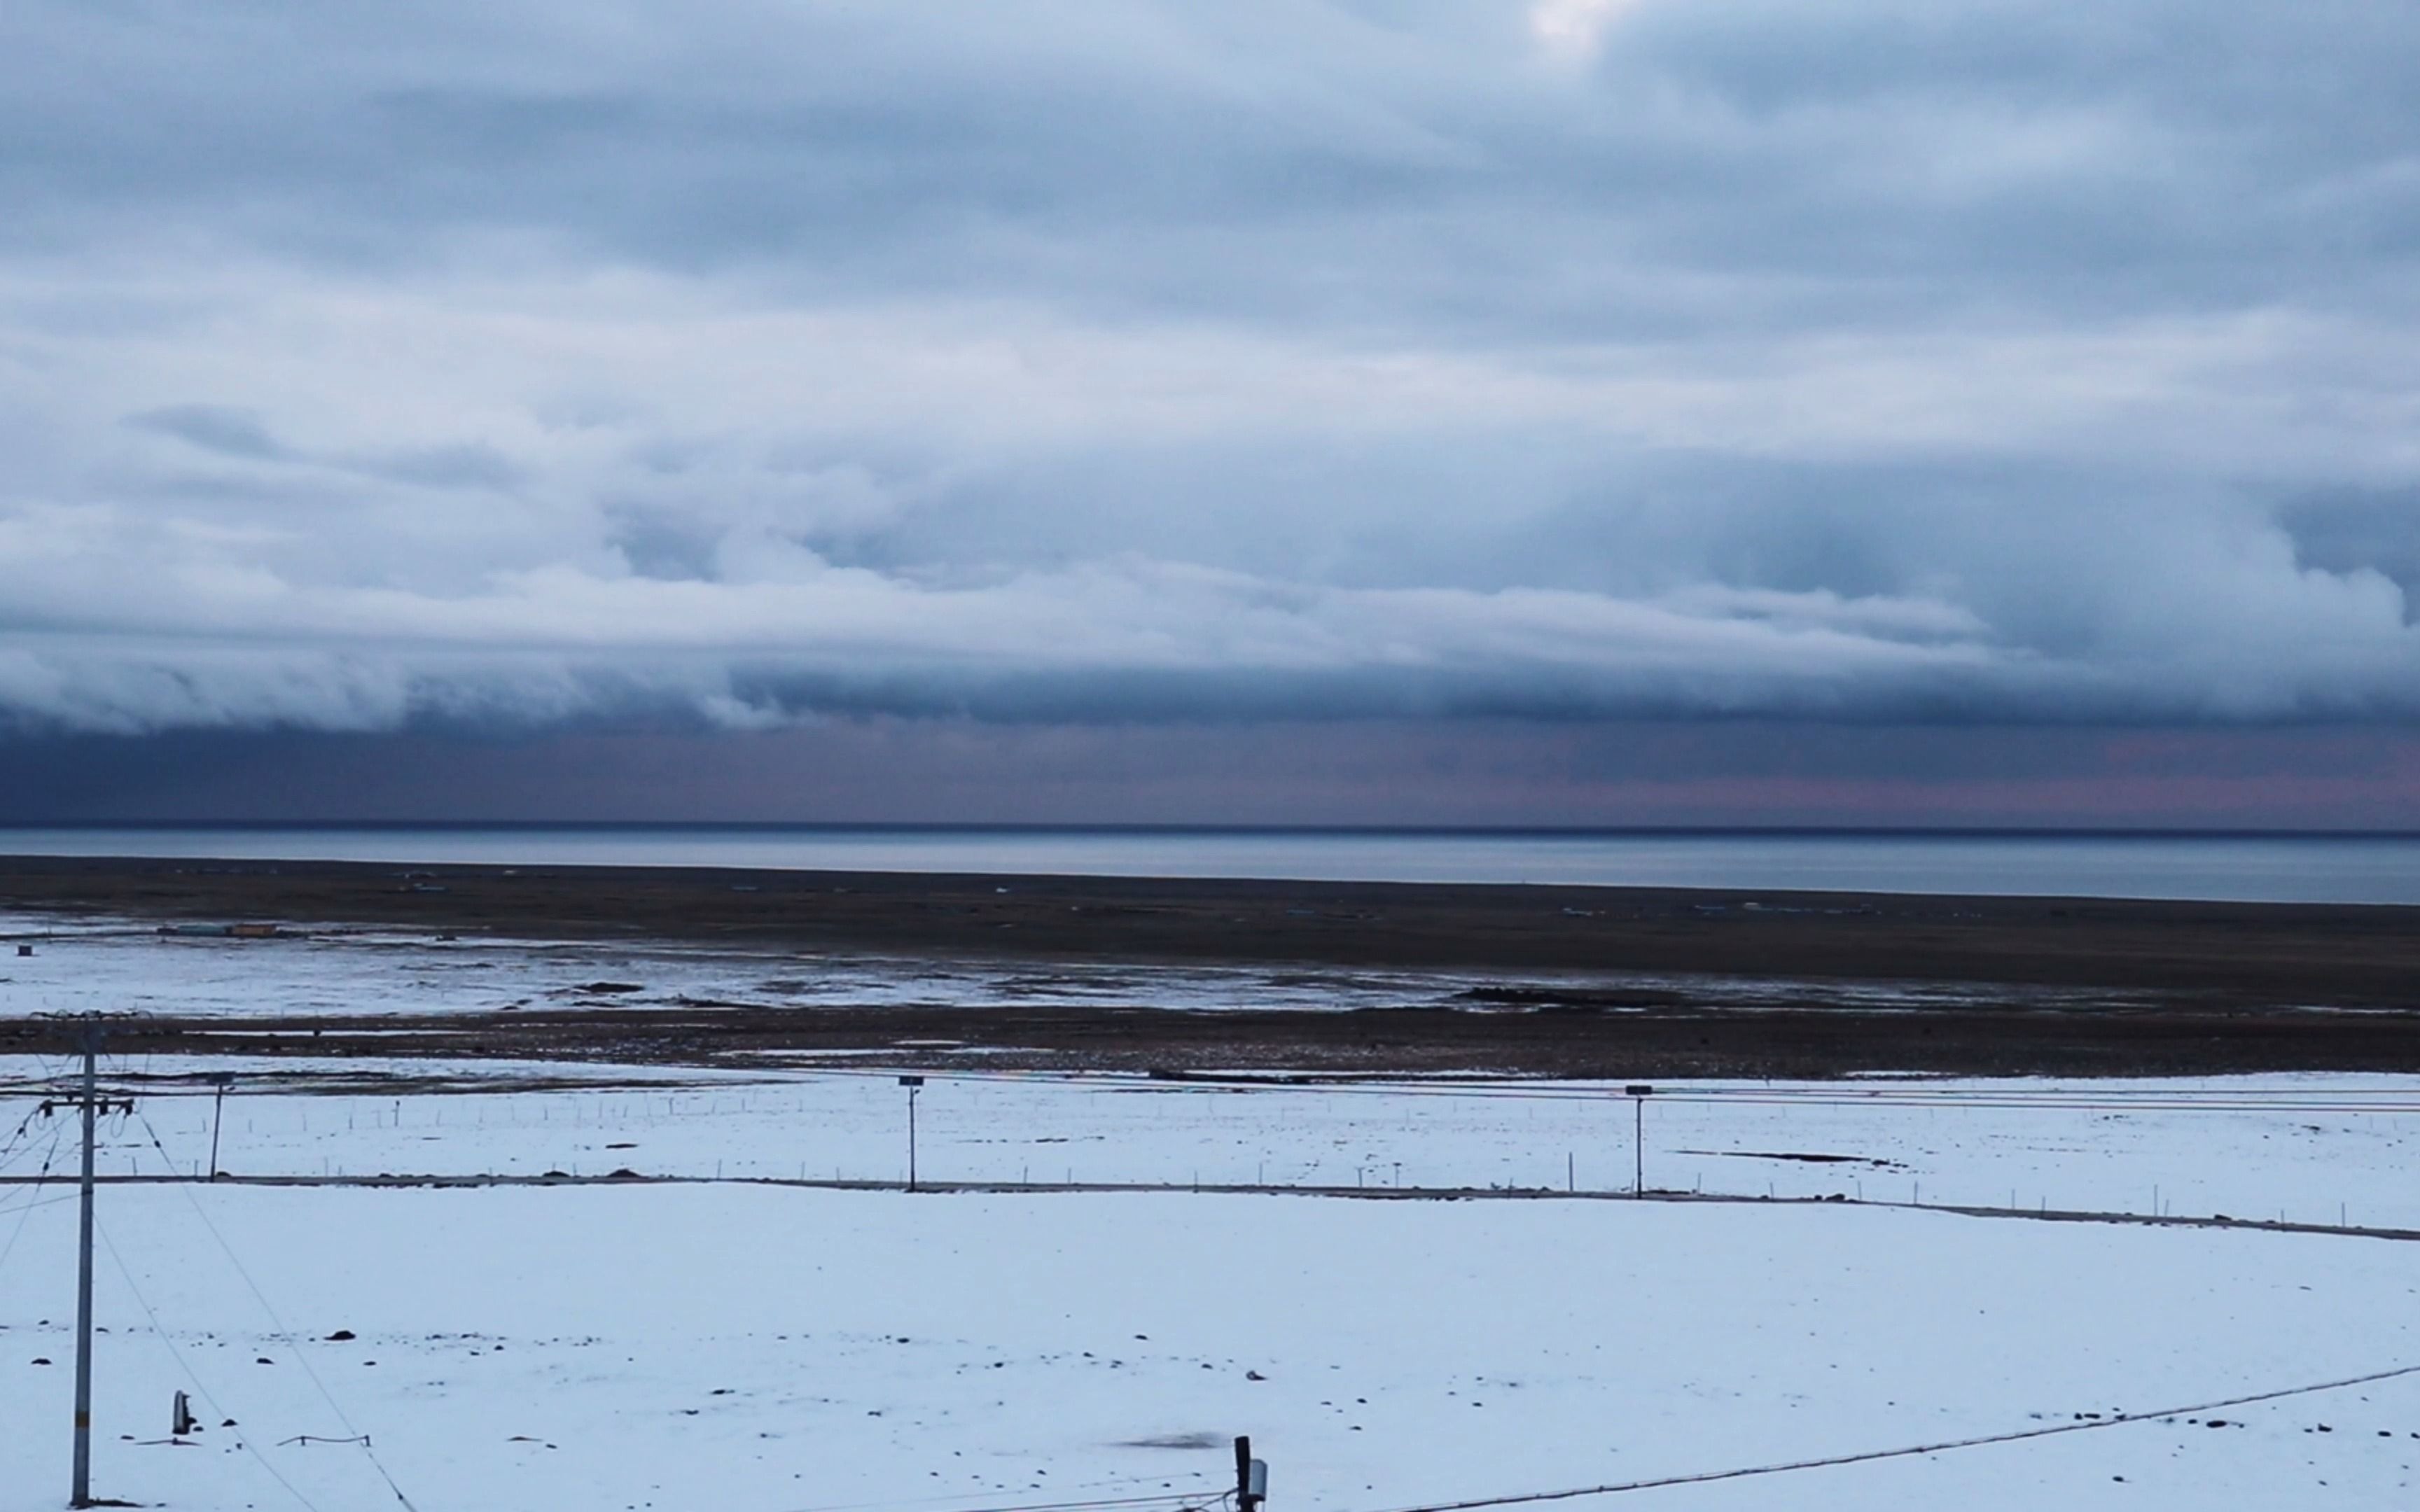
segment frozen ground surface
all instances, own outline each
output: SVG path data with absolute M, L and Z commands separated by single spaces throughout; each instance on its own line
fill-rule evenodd
M 1274 1463 L 1274 1511 L 1360 1512 L 1938 1442 L 2420 1365 L 2420 1244 L 2347 1236 L 2017 1222 L 1865 1207 L 1535 1201 L 1352 1201 L 1295 1195 L 840 1192 L 733 1182 L 448 1190 L 110 1185 L 101 1198 L 98 1489 L 183 1509 L 396 1507 L 360 1447 L 289 1440 L 365 1431 L 419 1512 L 641 1508 L 677 1512 L 967 1512 L 1221 1489 L 1235 1432 Z M 1644 1106 L 1646 1179 L 1663 1189 L 2264 1217 L 2420 1227 L 2411 1155 L 2420 1078 L 2264 1076 L 2210 1081 L 1666 1085 Z M 896 1180 L 906 1173 L 905 1095 L 891 1072 L 321 1061 L 297 1057 L 110 1062 L 142 1108 L 104 1124 L 105 1174 L 195 1170 L 206 1162 L 214 1107 L 187 1077 L 229 1069 L 221 1165 L 236 1173 L 595 1173 Z M 920 1171 L 927 1180 L 1620 1190 L 1632 1179 L 1633 1104 L 1600 1088 L 1493 1084 L 1234 1088 L 935 1071 L 918 1102 Z M 2173 1422 L 1619 1499 L 1671 1508 L 2408 1507 L 2420 1450 L 2420 1377 Z M 479 1007 L 612 979 L 659 997 L 866 975 L 849 993 L 1005 993 L 1011 968 L 809 963 L 716 954 L 368 938 L 249 944 L 100 933 L 1 963 L 7 1011 L 126 1007 L 138 990 L 238 1011 Z M 0 1512 L 59 1505 L 66 1490 L 75 1204 L 58 1188 L 0 1184 Z M 64 1120 L 29 1116 L 60 1062 L 0 1058 L 0 1179 L 65 1169 Z M 196 1447 L 160 1444 L 174 1390 L 194 1391 L 209 1427 Z M 1145 982 L 1153 1001 L 1188 979 L 1219 1002 L 1265 976 L 1171 973 Z
M 280 1441 L 365 1430 L 417 1507 L 968 1511 L 1218 1486 L 1226 1436 L 1248 1431 L 1277 1467 L 1280 1504 L 1355 1512 L 1888 1447 L 2190 1403 L 2420 1363 L 2420 1246 L 2365 1238 L 2003 1221 L 1868 1208 L 1557 1201 L 1356 1201 L 1287 1195 L 835 1192 L 730 1183 L 472 1190 L 111 1186 L 102 1193 L 101 1485 L 133 1501 L 196 1508 L 395 1505 L 359 1448 Z M 2211 1084 L 1887 1086 L 1846 1107 L 1834 1088 L 1673 1088 L 1648 1108 L 1657 1139 L 1744 1153 L 1699 1158 L 1708 1173 L 1772 1169 L 1785 1191 L 1845 1185 L 1839 1168 L 1753 1157 L 1846 1146 L 1975 1201 L 2013 1168 L 2034 1171 L 2071 1207 L 2156 1167 L 2192 1195 L 2301 1192 L 2305 1219 L 2318 1183 L 2359 1193 L 2356 1222 L 2397 1215 L 2405 1113 L 2413 1083 L 2262 1077 Z M 229 1101 L 225 1165 L 242 1171 L 764 1168 L 828 1156 L 870 1176 L 902 1165 L 902 1092 L 888 1077 L 705 1077 L 569 1068 L 599 1085 L 569 1090 L 384 1096 L 240 1092 Z M 1626 1151 L 1626 1103 L 1412 1089 L 1206 1091 L 1104 1082 L 930 1082 L 919 1106 L 926 1175 L 1002 1175 L 1007 1162 L 1077 1164 L 1079 1180 L 1165 1178 L 1192 1157 L 1299 1159 L 1326 1180 L 1390 1156 L 1520 1177 L 1588 1134 L 1605 1165 Z M 2165 1423 L 1625 1499 L 1677 1507 L 2406 1506 L 2420 1445 L 2420 1378 L 2225 1412 L 2227 1427 Z M 0 1189 L 1 1511 L 57 1504 L 63 1481 L 74 1206 L 57 1187 Z M 207 1150 L 208 1101 L 160 1094 L 108 1126 L 103 1171 L 190 1166 Z M 207 1394 L 203 1448 L 157 1444 L 169 1393 Z M 36 1118 L 0 1172 L 25 1175 L 66 1147 Z M 453 1067 L 504 1083 L 563 1068 Z M 6 1134 L 34 1104 L 5 1097 Z
M 1630 974 L 1395 972 L 1294 967 L 994 962 L 469 936 L 452 939 L 429 933 L 332 927 L 267 941 L 163 935 L 153 924 L 0 912 L 0 938 L 33 944 L 34 956 L 0 955 L 0 1013 L 155 1011 L 237 1017 L 489 1011 L 542 1004 L 815 1006 L 980 1006 L 1131 1005 L 1164 1008 L 1333 1010 L 1461 1003 L 1469 990 L 1516 983 L 1599 989 L 1686 990 L 1695 1001 L 1744 1005 L 1815 1000 L 1841 1005 L 1938 1006 L 1970 1000 L 1974 990 L 1957 984 L 1820 983 Z M 1992 987 L 1995 1000 L 2064 1003 L 2120 1001 L 2123 994 Z
M 1527 1084 L 1212 1087 L 1119 1077 L 1055 1077 L 932 1072 L 918 1100 L 919 1176 L 939 1181 L 1628 1190 L 1639 1163 L 1651 1186 L 1665 1190 L 2150 1213 L 2420 1228 L 2420 1077 L 2265 1076 L 2199 1080 L 1664 1084 L 1636 1120 L 1630 1101 L 1604 1088 Z M 110 1120 L 100 1163 L 108 1174 L 205 1170 L 214 1107 L 190 1075 L 231 1069 L 240 1078 L 224 1112 L 220 1168 L 241 1174 L 599 1174 L 897 1181 L 907 1175 L 906 1099 L 893 1075 L 487 1063 L 176 1060 L 113 1061 L 114 1069 L 149 1078 L 141 1120 Z M 32 1111 L 43 1077 L 65 1063 L 0 1057 L 0 1137 Z M 461 1091 L 386 1094 L 260 1090 L 273 1077 L 354 1088 L 381 1073 L 442 1077 Z M 65 1121 L 35 1119 L 0 1178 L 35 1171 Z M 559 1091 L 486 1091 L 535 1078 L 576 1084 Z
M 1278 1506 L 1356 1509 L 1680 1473 L 2072 1421 L 2075 1413 L 2163 1408 L 2420 1361 L 2413 1250 L 2399 1243 L 2323 1237 L 2008 1223 L 1871 1210 L 1592 1203 L 1409 1203 L 1187 1195 L 973 1196 L 720 1186 L 444 1191 L 116 1188 L 102 1207 L 98 1487 L 167 1507 L 394 1506 L 360 1449 L 282 1440 L 368 1430 L 387 1469 L 420 1509 L 973 1509 L 1218 1487 L 1228 1434 L 1248 1430 L 1273 1465 Z M 2176 1422 L 1622 1499 L 1676 1507 L 2407 1507 L 2420 1449 L 2420 1380 L 2226 1412 L 2225 1427 Z M 73 1205 L 37 1208 L 0 1278 L 0 1509 L 29 1512 L 63 1499 Z M 177 1388 L 208 1392 L 199 1448 L 155 1443 Z

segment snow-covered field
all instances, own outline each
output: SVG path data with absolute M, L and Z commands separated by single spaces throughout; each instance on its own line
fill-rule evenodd
M 394 1505 L 360 1448 L 281 1440 L 365 1431 L 415 1507 L 964 1511 L 1221 1488 L 1230 1435 L 1247 1431 L 1276 1468 L 1277 1505 L 1357 1511 L 1891 1447 L 2182 1404 L 2420 1363 L 2420 1246 L 2357 1237 L 2003 1221 L 1867 1207 L 1529 1201 L 1356 1201 L 1292 1195 L 839 1192 L 728 1183 L 450 1190 L 111 1185 L 102 1195 L 100 1487 L 139 1502 L 199 1508 Z M 2303 1221 L 2420 1222 L 2400 1170 L 2412 1113 L 2353 1110 L 2420 1106 L 2420 1081 L 2262 1078 L 2214 1084 L 1879 1086 L 1862 1105 L 1832 1088 L 1671 1088 L 1648 1104 L 1650 1184 L 1900 1197 L 2000 1202 L 2027 1179 L 2055 1206 L 2149 1207 L 2255 1214 L 2274 1196 Z M 941 1180 L 1242 1180 L 1547 1186 L 1627 1184 L 1630 1104 L 1565 1088 L 1210 1090 L 1123 1082 L 965 1078 L 929 1082 L 919 1103 L 922 1174 Z M 890 1076 L 711 1074 L 522 1067 L 458 1068 L 504 1079 L 552 1069 L 599 1084 L 566 1091 L 338 1095 L 240 1091 L 228 1101 L 223 1165 L 233 1172 L 640 1170 L 653 1174 L 898 1178 L 905 1164 L 904 1095 Z M 2404 1506 L 2420 1441 L 2420 1378 L 2223 1412 L 2226 1428 L 2166 1423 L 1636 1497 L 1687 1507 Z M 55 1504 L 64 1491 L 74 1206 L 60 1188 L 1 1188 L 0 1317 L 0 1512 Z M 208 1099 L 159 1094 L 108 1125 L 103 1171 L 188 1169 L 207 1157 Z M 177 1388 L 209 1396 L 201 1448 L 158 1444 Z M 36 1118 L 0 1176 L 54 1162 L 51 1125 Z M 1781 1153 L 1849 1153 L 1888 1165 L 1807 1165 Z M 4 1135 L 32 1105 L 0 1098 Z
M 2009 1223 L 1854 1208 L 1583 1203 L 1411 1203 L 1187 1195 L 972 1196 L 727 1186 L 451 1190 L 113 1188 L 102 1207 L 98 1487 L 162 1506 L 368 1508 L 395 1504 L 359 1448 L 288 1441 L 369 1431 L 380 1460 L 417 1508 L 651 1508 L 752 1512 L 879 1506 L 943 1512 L 1218 1489 L 1236 1431 L 1274 1463 L 1275 1506 L 1363 1509 L 1684 1473 L 2038 1427 L 2083 1413 L 2165 1408 L 2420 1361 L 2412 1250 L 2396 1243 L 2308 1236 Z M 1675 1507 L 2406 1507 L 2420 1444 L 2420 1378 L 2219 1413 L 2226 1427 L 2179 1421 L 1631 1498 Z M 64 1491 L 73 1204 L 39 1208 L 0 1277 L 0 1508 L 55 1506 Z M 208 1392 L 200 1447 L 159 1444 L 172 1390 Z
M 1664 1085 L 1640 1111 L 1615 1088 L 1492 1082 L 1228 1086 L 986 1072 L 939 1048 L 917 1106 L 921 1178 L 1032 1190 L 919 1193 L 805 1188 L 799 1179 L 896 1182 L 907 1173 L 906 1094 L 890 1070 L 218 1059 L 110 1062 L 140 1111 L 103 1121 L 102 1173 L 147 1177 L 205 1167 L 216 1108 L 195 1076 L 231 1070 L 219 1165 L 240 1175 L 644 1173 L 694 1183 L 423 1188 L 112 1183 L 101 1195 L 98 1490 L 148 1504 L 198 1509 L 394 1507 L 381 1465 L 417 1510 L 747 1512 L 1163 1512 L 1227 1486 L 1231 1436 L 1248 1432 L 1275 1469 L 1271 1511 L 1365 1512 L 1813 1458 L 2087 1421 L 2420 1365 L 2420 1244 L 2352 1235 L 2020 1221 L 1873 1205 L 1906 1202 L 2420 1227 L 2411 1160 L 2420 1077 Z M 1036 978 L 1019 968 L 360 935 L 254 944 L 94 931 L 6 962 L 0 1006 L 12 1012 L 156 1006 L 236 1013 L 497 1008 L 624 980 L 644 999 L 1032 1002 L 1027 994 L 1190 1004 L 1435 1000 L 1467 981 L 1202 970 Z M 2283 1400 L 1990 1447 L 1641 1492 L 1622 1501 L 1680 1508 L 2408 1507 L 2420 1450 L 2420 1375 Z M 0 1057 L 0 1512 L 57 1505 L 66 1489 L 75 1205 L 66 1188 L 9 1183 L 70 1168 L 71 1131 L 35 1109 L 62 1062 Z M 1841 1204 L 1626 1202 L 1636 1160 L 1660 1191 L 1868 1199 Z M 1345 1200 L 1310 1188 L 1545 1193 L 1519 1200 Z M 162 1443 L 173 1391 L 193 1391 L 209 1426 L 194 1445 Z M 1158 1193 L 1063 1190 L 1065 1183 L 1161 1183 Z

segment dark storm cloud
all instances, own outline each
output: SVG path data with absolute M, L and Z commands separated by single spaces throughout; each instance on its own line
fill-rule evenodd
M 2378 828 L 2420 825 L 2420 743 L 2409 731 L 1836 725 L 1768 720 L 1615 721 L 1552 725 L 1481 719 L 1061 725 L 869 717 L 740 734 L 587 723 L 515 737 L 458 730 L 380 733 L 191 731 L 140 736 L 63 735 L 0 743 L 0 823 L 213 821 L 567 822 L 1219 823 L 1456 825 L 1886 825 Z
M 2378 572 L 2394 581 L 2404 594 L 2407 619 L 2420 607 L 2413 595 L 2420 593 L 2420 487 L 2376 491 L 2336 490 L 2292 501 L 2281 513 L 2281 520 L 2294 542 L 2298 560 L 2311 569 L 2330 573 Z
M 24 4 L 0 17 L 0 717 L 25 730 L 555 722 L 602 717 L 762 727 L 836 711 L 1022 720 L 1775 717 L 1874 722 L 2405 719 L 2420 714 L 2412 501 L 2420 498 L 2420 15 L 2393 6 L 1573 0 L 1513 4 L 1036 4 L 327 8 Z

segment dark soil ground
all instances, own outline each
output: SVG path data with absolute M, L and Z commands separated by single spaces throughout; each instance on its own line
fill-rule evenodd
M 933 1041 L 992 1052 L 955 1059 L 990 1066 L 1079 1067 L 1192 1074 L 1233 1069 L 1356 1074 L 1479 1072 L 1566 1077 L 1828 1076 L 1872 1070 L 1972 1074 L 2195 1074 L 2276 1070 L 2420 1071 L 2420 908 L 1650 889 L 661 870 L 0 858 L 0 907 L 169 921 L 370 924 L 451 933 L 704 943 L 1056 963 L 1231 963 L 1498 972 L 1515 984 L 1457 1009 L 1189 1011 L 1131 1008 L 568 1007 L 460 1017 L 355 1019 L 147 1021 L 116 1029 L 113 1048 L 132 1052 L 491 1057 L 774 1065 L 840 1051 L 882 1051 L 874 1063 L 931 1061 Z M 1568 972 L 1692 974 L 1791 983 L 1957 985 L 1955 1001 L 1900 1010 L 1858 1005 L 1747 1009 L 1679 991 L 1634 994 L 1556 984 Z M 0 1020 L 0 1051 L 64 1049 L 72 1029 L 53 1020 Z

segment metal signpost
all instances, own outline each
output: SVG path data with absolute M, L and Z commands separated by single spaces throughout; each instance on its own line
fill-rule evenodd
M 910 1074 L 898 1077 L 899 1085 L 908 1089 L 908 1162 L 907 1189 L 911 1192 L 917 1189 L 916 1099 L 924 1080 L 923 1076 Z
M 1643 1196 L 1643 1107 L 1645 1100 L 1656 1090 L 1652 1085 L 1632 1084 L 1625 1087 L 1625 1094 L 1634 1101 L 1634 1196 Z
M 208 1180 L 214 1182 L 220 1176 L 219 1154 L 225 1097 L 235 1078 L 232 1072 L 214 1072 L 207 1078 L 215 1086 L 215 1093 L 209 1162 Z

